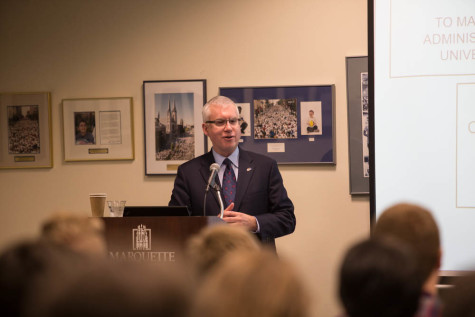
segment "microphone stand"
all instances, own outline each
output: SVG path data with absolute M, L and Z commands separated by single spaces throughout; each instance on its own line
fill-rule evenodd
M 216 192 L 218 196 L 218 200 L 220 205 L 220 218 L 223 219 L 224 211 L 224 205 L 220 194 L 221 190 L 219 185 L 215 183 L 213 187 L 213 188 Z
M 221 190 L 219 184 L 215 183 L 207 187 L 206 192 L 205 190 L 203 209 L 203 216 L 206 216 L 206 198 L 210 187 L 214 189 L 216 192 L 218 196 L 218 199 L 220 207 L 220 214 L 219 216 L 222 220 L 224 213 L 224 205 L 221 196 Z
M 204 198 L 203 209 L 203 216 L 206 216 L 206 202 L 207 194 L 209 190 L 209 187 L 208 187 L 205 192 Z

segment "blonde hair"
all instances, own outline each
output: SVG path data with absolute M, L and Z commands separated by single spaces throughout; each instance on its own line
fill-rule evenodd
M 88 217 L 84 215 L 68 212 L 60 212 L 53 214 L 43 222 L 41 233 L 41 238 L 46 241 L 65 246 L 75 251 L 90 254 L 98 254 L 105 255 L 106 251 L 104 232 L 104 225 L 101 219 Z
M 256 251 L 260 250 L 261 246 L 255 237 L 249 232 L 243 228 L 226 225 L 215 225 L 204 229 L 190 239 L 187 243 L 185 252 L 188 259 L 196 271 L 198 275 L 203 275 L 215 267 L 217 263 L 229 253 L 241 250 Z
M 202 316 L 213 317 L 219 317 L 223 316 L 230 317 L 303 317 L 309 315 L 309 296 L 301 278 L 291 263 L 278 257 L 273 253 L 267 250 L 260 252 L 237 251 L 229 254 L 214 271 L 209 274 L 198 294 L 191 316 L 196 317 Z

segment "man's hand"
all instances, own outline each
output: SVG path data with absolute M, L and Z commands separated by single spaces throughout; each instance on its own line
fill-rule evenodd
M 223 216 L 223 220 L 231 225 L 234 225 L 246 227 L 249 231 L 254 232 L 258 231 L 257 230 L 257 221 L 255 217 L 244 213 L 238 212 L 232 210 L 234 207 L 234 203 L 231 203 L 224 211 Z

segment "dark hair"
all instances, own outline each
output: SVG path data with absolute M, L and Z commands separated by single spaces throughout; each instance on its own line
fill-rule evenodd
M 180 274 L 170 266 L 164 264 L 161 268 L 147 266 L 145 263 L 129 264 L 110 263 L 104 266 L 96 266 L 87 271 L 82 272 L 68 282 L 57 291 L 57 295 L 46 305 L 44 317 L 81 317 L 85 316 L 94 317 L 112 316 L 121 317 L 146 317 L 150 316 L 161 317 L 183 317 L 187 316 L 191 298 L 185 283 L 185 273 Z
M 37 296 L 33 290 L 37 283 L 43 279 L 52 272 L 57 272 L 65 268 L 72 269 L 75 264 L 79 265 L 83 258 L 78 254 L 60 246 L 51 244 L 43 241 L 21 241 L 10 246 L 0 255 L 0 316 L 18 316 L 23 314 L 25 308 L 31 297 Z
M 348 316 L 353 317 L 412 317 L 417 311 L 421 289 L 422 281 L 418 278 L 416 266 L 410 249 L 392 240 L 382 239 L 370 239 L 356 244 L 347 252 L 340 269 L 339 294 L 340 298 Z
M 116 262 L 96 259 L 88 264 L 60 274 L 53 272 L 37 285 L 35 291 L 36 296 L 29 302 L 24 317 L 85 317 L 103 317 L 107 316 L 124 317 L 146 317 L 150 316 L 186 317 L 191 301 L 191 285 L 186 271 L 177 263 L 160 263 L 160 265 L 150 265 L 146 263 Z

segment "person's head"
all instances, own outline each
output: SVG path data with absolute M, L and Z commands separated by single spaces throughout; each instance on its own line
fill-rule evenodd
M 475 294 L 475 274 L 471 273 L 470 275 L 457 277 L 457 281 L 453 287 L 447 290 L 447 294 L 444 299 L 443 317 L 475 317 L 475 306 L 474 302 Z
M 340 268 L 339 279 L 339 296 L 348 317 L 412 317 L 417 311 L 422 283 L 417 274 L 416 264 L 412 254 L 411 249 L 395 240 L 374 238 L 360 242 L 350 248 L 345 255 Z
M 51 244 L 45 241 L 28 240 L 19 242 L 10 246 L 0 254 L 0 316 L 19 316 L 23 314 L 31 298 L 37 296 L 34 287 L 53 272 L 56 273 L 72 270 L 83 265 L 86 259 L 78 254 L 68 249 L 58 245 Z
M 314 111 L 313 110 L 309 110 L 309 116 L 312 117 L 314 116 Z
M 144 263 L 126 263 L 98 261 L 94 265 L 80 268 L 61 278 L 49 279 L 40 284 L 38 290 L 47 290 L 46 294 L 40 294 L 31 301 L 30 316 L 41 317 L 84 317 L 103 317 L 107 316 L 124 317 L 146 317 L 150 316 L 161 317 L 187 317 L 191 299 L 192 290 L 184 271 L 178 270 L 178 265 L 148 265 Z
M 216 96 L 208 101 L 203 108 L 202 112 L 203 120 L 202 128 L 205 135 L 209 137 L 213 145 L 213 148 L 217 153 L 226 157 L 233 153 L 233 152 L 238 146 L 241 135 L 239 120 L 239 111 L 234 102 L 229 98 L 222 96 Z
M 78 125 L 78 129 L 80 134 L 83 135 L 85 135 L 87 131 L 87 124 L 85 120 L 83 119 L 81 119 Z
M 54 214 L 43 222 L 41 232 L 41 238 L 52 243 L 62 245 L 80 253 L 104 256 L 106 255 L 106 244 L 104 234 L 104 225 L 100 219 L 96 218 L 91 218 L 84 215 L 65 212 Z
M 255 236 L 243 228 L 226 225 L 214 225 L 216 226 L 207 227 L 189 240 L 186 246 L 186 255 L 194 269 L 200 278 L 217 266 L 218 262 L 222 260 L 226 255 L 233 252 L 245 250 L 250 251 L 259 251 L 261 247 Z
M 225 316 L 230 317 L 272 317 L 276 316 L 295 317 L 303 317 L 308 316 L 309 304 L 309 294 L 300 276 L 291 263 L 277 257 L 275 253 L 265 250 L 261 252 L 253 252 L 239 251 L 229 254 L 217 268 L 207 276 L 197 296 L 191 316 L 196 317 L 202 316 L 213 317 Z
M 431 213 L 427 210 L 417 205 L 404 203 L 395 205 L 385 210 L 378 219 L 373 229 L 373 236 L 377 237 L 386 236 L 401 240 L 413 248 L 418 264 L 419 271 L 423 280 L 426 281 L 433 272 L 439 269 L 441 257 L 440 240 L 438 227 Z

